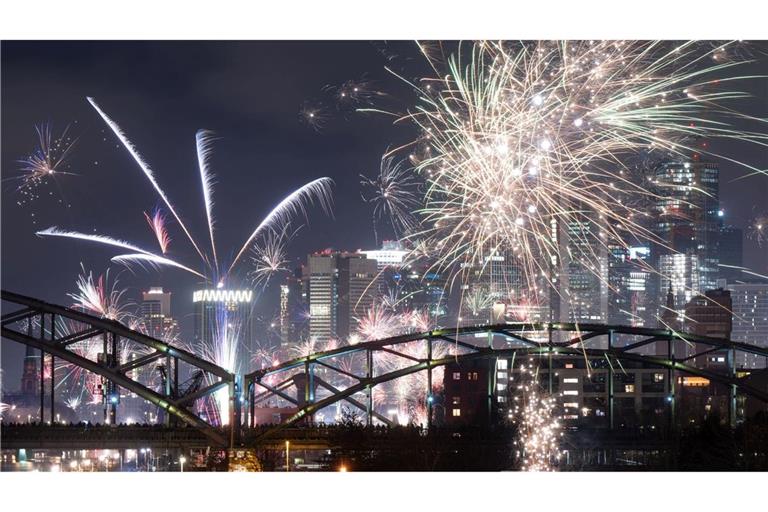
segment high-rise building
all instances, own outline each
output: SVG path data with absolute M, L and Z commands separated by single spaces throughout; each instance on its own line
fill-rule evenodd
M 166 292 L 160 287 L 152 287 L 147 291 L 143 292 L 142 296 L 141 311 L 142 319 L 146 333 L 153 337 L 160 339 L 165 339 L 173 336 L 178 327 L 176 320 L 174 320 L 171 314 L 171 292 Z
M 768 283 L 737 283 L 726 285 L 731 294 L 733 317 L 733 325 L 731 335 L 731 340 L 757 346 L 768 349 Z M 737 368 L 767 368 L 766 358 L 750 354 L 746 354 L 739 352 L 737 356 Z
M 338 323 L 338 253 L 331 251 L 323 251 L 308 256 L 306 270 L 308 283 L 309 307 L 309 336 L 319 342 L 326 342 L 337 335 Z
M 719 277 L 731 282 L 744 279 L 744 275 L 738 267 L 743 267 L 743 230 L 732 226 L 725 226 L 720 229 L 719 252 L 719 262 L 720 266 Z
M 398 241 L 385 240 L 382 244 L 382 248 L 375 250 L 364 250 L 359 252 L 365 255 L 369 259 L 376 260 L 377 266 L 380 271 L 388 267 L 393 268 L 397 268 L 403 265 L 407 252 L 403 249 L 402 244 Z
M 654 261 L 661 277 L 659 290 L 666 290 L 671 283 L 676 302 L 681 307 L 695 296 L 715 287 L 719 269 L 718 245 L 720 225 L 719 194 L 719 169 L 716 163 L 701 162 L 699 155 L 695 154 L 689 161 L 666 161 L 655 168 L 653 180 L 658 190 L 658 198 L 655 205 L 656 222 L 655 231 L 661 242 L 653 245 Z
M 196 343 L 205 351 L 217 351 L 217 363 L 224 365 L 231 371 L 238 371 L 247 368 L 248 356 L 255 348 L 252 323 L 253 291 L 246 289 L 228 289 L 220 288 L 196 290 L 193 294 L 194 314 L 194 334 Z
M 704 295 L 699 295 L 693 298 L 685 307 L 684 327 L 686 331 L 697 335 L 730 340 L 732 327 L 732 304 L 731 293 L 727 290 L 720 288 L 706 291 Z M 700 368 L 705 368 L 723 371 L 727 371 L 728 350 L 717 350 L 695 358 L 694 365 Z M 704 352 L 710 346 L 695 344 L 688 352 L 694 351 L 698 353 Z M 683 354 L 676 354 L 677 358 Z
M 309 324 L 309 336 L 318 342 L 324 343 L 334 338 L 345 339 L 354 332 L 357 322 L 356 318 L 362 317 L 371 306 L 377 291 L 376 281 L 379 273 L 376 260 L 370 259 L 361 253 L 350 253 L 327 250 L 309 255 L 305 269 L 305 278 L 308 282 Z
M 580 219 L 563 222 L 559 230 L 561 245 L 568 248 L 560 251 L 559 274 L 552 301 L 552 318 L 560 321 L 571 322 L 605 323 L 608 316 L 608 249 L 601 239 L 599 224 L 588 219 Z
M 339 278 L 338 293 L 338 317 L 337 336 L 341 339 L 347 339 L 356 329 L 358 323 L 357 319 L 363 317 L 368 310 L 372 306 L 378 290 L 376 282 L 378 278 L 377 260 L 367 258 L 365 254 L 358 253 L 354 254 L 341 254 L 338 259 L 338 274 Z
M 651 305 L 649 284 L 652 274 L 648 262 L 650 249 L 644 246 L 628 247 L 621 244 L 613 244 L 608 247 L 608 280 L 609 284 L 608 319 L 609 324 L 627 325 L 639 327 L 655 324 L 651 321 L 650 314 L 653 309 Z

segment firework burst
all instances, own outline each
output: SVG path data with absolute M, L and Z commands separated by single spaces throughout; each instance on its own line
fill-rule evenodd
M 375 238 L 378 243 L 377 223 L 384 217 L 388 217 L 395 237 L 400 237 L 411 230 L 416 224 L 412 212 L 418 207 L 417 182 L 416 178 L 403 162 L 395 162 L 394 157 L 386 157 L 381 160 L 379 172 L 375 178 L 371 178 L 361 175 L 361 184 L 364 190 L 363 199 L 373 205 L 373 222 Z
M 69 159 L 78 140 L 69 135 L 69 125 L 58 136 L 54 136 L 52 124 L 47 123 L 34 126 L 37 136 L 37 143 L 33 153 L 19 160 L 21 174 L 8 179 L 21 181 L 17 189 L 21 197 L 16 202 L 21 207 L 40 198 L 40 188 L 54 181 L 58 176 L 75 174 L 64 169 L 69 169 Z M 63 204 L 64 200 L 59 198 L 58 203 Z M 53 195 L 53 190 L 48 194 Z
M 126 322 L 129 316 L 126 308 L 121 299 L 125 293 L 124 289 L 119 288 L 116 280 L 110 283 L 109 276 L 109 270 L 95 278 L 92 272 L 87 273 L 81 264 L 82 271 L 77 280 L 76 285 L 79 292 L 68 295 L 75 300 L 75 307 L 108 319 Z
M 762 247 L 768 240 L 768 214 L 763 213 L 755 216 L 750 222 L 747 232 L 748 237 L 756 242 L 758 246 Z
M 735 130 L 730 121 L 743 117 L 727 104 L 747 95 L 730 88 L 739 77 L 722 78 L 740 63 L 729 55 L 727 44 L 714 49 L 692 42 L 678 44 L 635 41 L 545 41 L 513 43 L 476 42 L 469 49 L 445 60 L 447 71 L 425 51 L 437 74 L 413 84 L 422 101 L 400 120 L 411 121 L 422 135 L 410 145 L 414 173 L 424 184 L 419 213 L 420 226 L 408 237 L 428 248 L 436 266 L 466 280 L 469 271 L 486 265 L 490 255 L 510 252 L 522 276 L 523 286 L 531 291 L 544 284 L 557 290 L 561 263 L 568 260 L 596 274 L 598 253 L 610 243 L 626 246 L 639 242 L 663 243 L 644 225 L 645 212 L 637 209 L 638 198 L 656 199 L 666 193 L 648 186 L 646 176 L 633 170 L 629 162 L 637 156 L 652 153 L 687 159 L 694 153 L 709 154 L 696 144 L 697 139 L 739 139 L 765 146 L 765 134 Z M 577 247 L 579 254 L 563 254 L 567 247 Z M 563 243 L 566 237 L 575 243 Z
M 249 276 L 255 285 L 259 285 L 266 286 L 271 278 L 275 275 L 288 270 L 287 265 L 289 261 L 287 257 L 286 250 L 288 244 L 297 231 L 290 233 L 288 231 L 289 226 L 287 224 L 278 232 L 272 229 L 268 230 L 260 243 L 255 243 L 252 248 L 252 269 L 249 273 Z

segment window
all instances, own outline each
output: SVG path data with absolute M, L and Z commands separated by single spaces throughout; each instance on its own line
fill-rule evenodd
M 626 384 L 625 387 L 625 393 L 634 393 L 635 391 L 635 385 L 633 384 Z
M 457 396 L 454 396 L 452 399 L 452 405 L 459 405 L 461 401 L 461 397 Z
M 497 390 L 500 391 L 504 391 L 506 388 L 507 387 L 506 384 L 502 383 L 498 383 L 497 386 Z
M 565 383 L 578 383 L 578 378 L 564 378 L 563 381 Z
M 453 375 L 453 380 L 460 380 L 460 372 L 454 372 Z
M 500 403 L 506 403 L 506 397 L 502 396 L 498 396 L 497 398 L 497 402 Z
M 660 373 L 654 373 L 654 382 L 663 382 L 664 380 L 664 374 Z
M 478 379 L 478 373 L 476 372 L 468 372 L 467 375 L 467 379 L 477 381 Z
M 578 408 L 579 406 L 580 405 L 576 402 L 569 402 L 563 404 L 563 407 L 568 408 Z
M 454 408 L 452 411 L 453 418 L 454 417 L 460 417 L 461 413 L 461 410 L 457 408 Z
M 506 359 L 501 359 L 497 361 L 497 369 L 502 370 L 506 370 L 507 368 L 507 364 L 508 364 Z
M 565 366 L 563 366 L 567 369 L 572 369 L 574 368 L 574 364 L 572 363 L 565 363 Z
M 576 396 L 579 394 L 577 390 L 564 390 L 563 393 L 563 395 L 570 396 Z

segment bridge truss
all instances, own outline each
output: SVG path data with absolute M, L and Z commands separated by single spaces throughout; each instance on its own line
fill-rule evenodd
M 391 420 L 378 413 L 374 406 L 376 386 L 414 374 L 422 374 L 423 393 L 427 428 L 433 419 L 434 371 L 451 363 L 463 363 L 475 360 L 490 360 L 488 375 L 488 411 L 493 405 L 497 360 L 505 359 L 514 365 L 515 358 L 536 357 L 542 370 L 547 370 L 548 382 L 544 384 L 552 392 L 553 360 L 561 356 L 578 356 L 591 361 L 604 360 L 607 373 L 606 398 L 610 428 L 614 426 L 614 373 L 624 372 L 622 362 L 630 361 L 667 370 L 666 392 L 674 420 L 675 372 L 706 378 L 729 388 L 730 419 L 734 421 L 737 390 L 768 403 L 768 392 L 750 386 L 736 377 L 736 356 L 742 352 L 768 358 L 768 350 L 752 345 L 669 330 L 609 325 L 562 323 L 506 323 L 494 325 L 442 329 L 362 343 L 304 356 L 244 376 L 247 407 L 247 422 L 254 427 L 257 407 L 266 403 L 283 403 L 295 408 L 296 412 L 260 437 L 265 438 L 285 427 L 303 420 L 311 421 L 320 410 L 343 401 L 364 412 L 368 425 L 375 420 L 391 425 Z M 727 361 L 727 372 L 712 371 L 694 366 L 692 361 L 715 353 L 723 354 Z M 646 355 L 641 352 L 652 346 L 656 355 Z M 682 346 L 691 347 L 680 356 Z
M 702 377 L 728 388 L 733 422 L 737 391 L 768 403 L 768 392 L 750 386 L 736 376 L 736 355 L 746 353 L 768 358 L 768 350 L 752 345 L 669 330 L 592 324 L 554 323 L 513 323 L 434 330 L 356 344 L 300 357 L 243 376 L 245 397 L 241 398 L 239 377 L 187 351 L 141 333 L 113 321 L 2 290 L 2 337 L 41 350 L 41 356 L 50 355 L 50 419 L 54 418 L 55 357 L 100 376 L 108 383 L 107 394 L 124 388 L 155 405 L 182 422 L 202 431 L 215 446 L 232 446 L 240 440 L 240 426 L 255 427 L 257 410 L 265 405 L 287 405 L 295 411 L 276 426 L 257 435 L 256 443 L 281 429 L 312 418 L 323 409 L 343 401 L 364 413 L 368 425 L 376 421 L 389 425 L 392 419 L 376 411 L 377 389 L 384 384 L 417 375 L 424 377 L 414 381 L 421 387 L 427 428 L 433 419 L 434 391 L 439 384 L 434 373 L 449 364 L 488 360 L 488 403 L 490 411 L 495 392 L 496 361 L 535 357 L 549 376 L 548 388 L 552 391 L 553 361 L 562 356 L 579 356 L 591 361 L 604 360 L 607 373 L 606 400 L 611 428 L 614 405 L 613 375 L 623 371 L 622 362 L 630 361 L 667 370 L 666 391 L 674 415 L 675 372 Z M 229 440 L 225 432 L 191 411 L 194 402 L 224 387 L 229 391 Z M 717 353 L 727 358 L 727 372 L 710 371 L 691 364 L 694 359 Z M 162 390 L 139 381 L 136 370 L 152 365 L 163 366 Z M 186 364 L 198 381 L 203 376 L 205 385 L 196 384 L 188 394 L 180 393 L 179 367 Z M 85 353 L 77 348 L 85 341 L 100 340 L 98 354 Z M 40 371 L 40 411 L 43 420 L 45 381 Z M 395 395 L 402 398 L 417 391 L 412 385 L 395 391 Z M 680 355 L 682 344 L 692 348 L 692 354 Z M 646 355 L 640 352 L 653 344 L 655 355 Z M 131 359 L 120 356 L 125 353 L 140 354 Z M 244 398 L 246 410 L 243 416 L 240 405 Z
M 73 309 L 51 304 L 2 290 L 3 312 L 1 321 L 2 337 L 41 350 L 40 387 L 40 407 L 41 423 L 44 419 L 45 388 L 44 367 L 47 353 L 50 384 L 50 417 L 52 422 L 55 417 L 55 358 L 103 377 L 105 384 L 103 390 L 105 405 L 109 407 L 111 423 L 115 422 L 120 388 L 124 388 L 165 411 L 167 420 L 173 417 L 203 432 L 214 444 L 224 446 L 233 442 L 234 427 L 229 442 L 221 431 L 193 412 L 194 402 L 224 387 L 229 388 L 230 404 L 230 425 L 237 425 L 239 400 L 236 400 L 235 375 L 187 351 L 131 329 L 116 321 L 96 317 Z M 194 374 L 204 376 L 206 384 L 187 394 L 180 393 L 179 374 L 185 364 Z M 158 389 L 139 380 L 140 369 L 161 370 L 164 376 Z M 92 347 L 100 341 L 98 350 L 83 350 L 86 345 Z M 129 360 L 124 354 L 133 354 Z

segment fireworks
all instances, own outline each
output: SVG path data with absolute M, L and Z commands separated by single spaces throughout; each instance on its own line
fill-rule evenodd
M 22 197 L 16 202 L 20 206 L 31 202 L 39 198 L 39 188 L 45 185 L 60 175 L 74 175 L 74 173 L 63 170 L 69 168 L 68 160 L 77 141 L 69 135 L 69 125 L 57 137 L 53 135 L 53 128 L 48 122 L 35 126 L 37 137 L 37 144 L 34 151 L 28 156 L 19 160 L 21 175 L 13 178 L 22 181 L 17 190 Z M 63 199 L 59 199 L 59 203 L 63 203 Z M 52 191 L 48 194 L 53 195 Z
M 759 214 L 754 217 L 749 224 L 747 234 L 749 238 L 753 240 L 761 247 L 764 243 L 768 242 L 768 214 Z
M 288 226 L 286 226 L 278 233 L 273 230 L 269 230 L 263 238 L 263 242 L 254 244 L 252 251 L 253 255 L 251 259 L 253 270 L 248 274 L 255 284 L 262 284 L 266 286 L 272 276 L 279 273 L 287 270 L 288 260 L 286 254 L 286 246 L 295 233 L 288 234 L 287 230 Z
M 424 184 L 419 212 L 420 226 L 407 237 L 428 248 L 437 265 L 465 278 L 473 268 L 485 268 L 491 254 L 511 254 L 522 275 L 523 287 L 533 291 L 543 284 L 557 289 L 561 262 L 567 260 L 597 274 L 597 254 L 611 243 L 626 247 L 639 241 L 662 243 L 643 223 L 646 212 L 635 206 L 642 198 L 655 199 L 665 191 L 649 188 L 646 177 L 632 168 L 631 159 L 650 152 L 687 159 L 694 153 L 703 153 L 695 142 L 697 138 L 741 139 L 764 145 L 765 135 L 734 130 L 728 122 L 741 116 L 725 104 L 746 96 L 722 85 L 738 78 L 723 79 L 724 73 L 740 63 L 728 57 L 727 45 L 720 45 L 717 53 L 694 42 L 676 44 L 633 41 L 543 41 L 528 43 L 474 43 L 468 55 L 461 52 L 447 60 L 448 71 L 414 84 L 422 102 L 401 120 L 411 121 L 422 132 L 410 156 L 414 173 Z M 574 243 L 562 243 L 565 236 Z
M 82 272 L 77 281 L 78 293 L 68 295 L 76 301 L 75 306 L 87 312 L 93 313 L 104 318 L 125 322 L 128 315 L 121 300 L 125 290 L 118 288 L 116 281 L 109 285 L 109 271 L 95 279 L 92 272 L 85 273 L 85 269 L 81 266 Z
M 562 435 L 559 421 L 555 413 L 556 401 L 554 397 L 543 394 L 538 383 L 538 371 L 530 362 L 526 365 L 520 365 L 519 376 L 521 383 L 517 386 L 518 394 L 515 398 L 515 404 L 512 415 L 518 427 L 517 439 L 514 443 L 519 447 L 518 456 L 522 457 L 522 471 L 554 471 L 553 464 L 560 460 L 561 453 L 559 447 L 559 439 Z
M 151 217 L 144 211 L 144 215 L 152 231 L 156 237 L 162 254 L 166 255 L 171 240 L 166 227 L 166 218 L 158 207 Z
M 395 162 L 393 157 L 382 158 L 378 175 L 372 179 L 361 175 L 361 183 L 365 190 L 370 190 L 370 195 L 364 194 L 362 199 L 373 204 L 373 222 L 375 238 L 378 242 L 377 222 L 385 215 L 389 218 L 394 235 L 398 238 L 412 229 L 416 223 L 412 213 L 418 206 L 418 197 L 416 192 L 417 182 L 416 178 L 406 167 L 403 162 Z
M 299 117 L 300 121 L 317 132 L 321 132 L 324 127 L 330 118 L 330 117 L 326 110 L 322 105 L 305 102 L 299 110 Z

